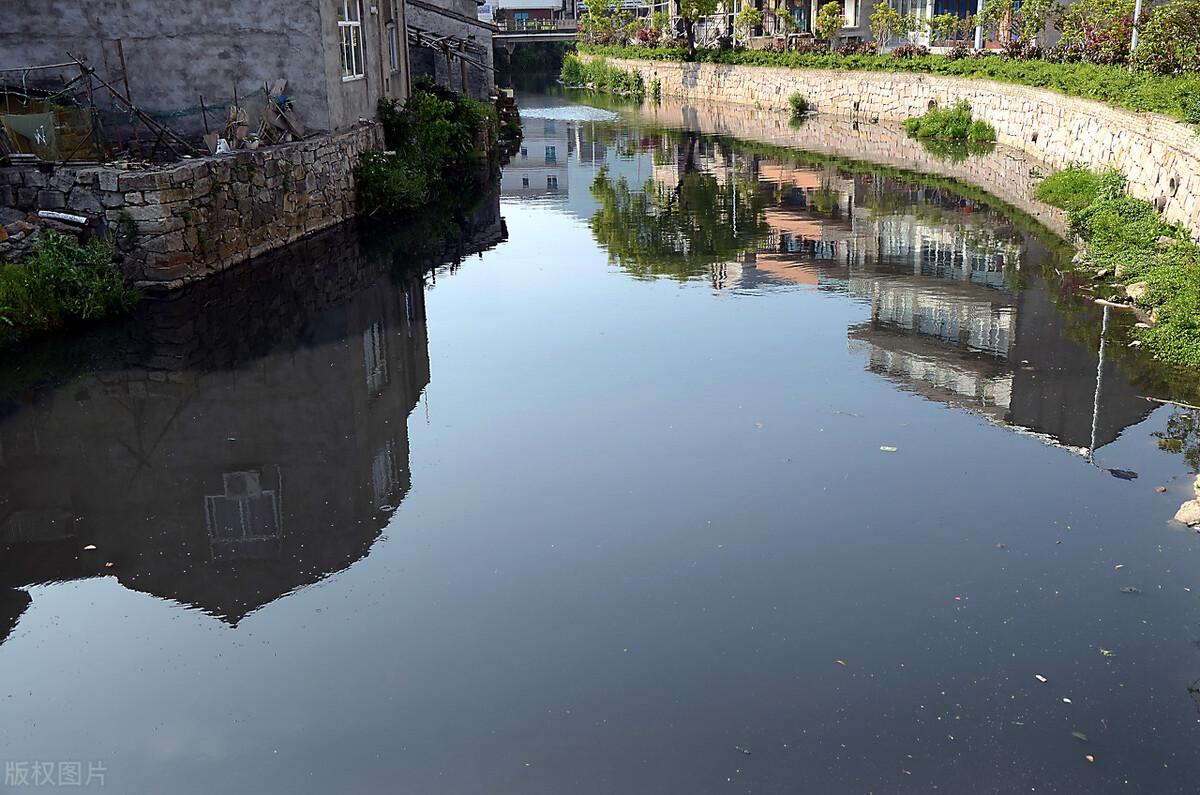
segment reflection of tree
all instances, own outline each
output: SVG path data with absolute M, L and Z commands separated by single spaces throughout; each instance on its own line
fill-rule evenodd
M 708 273 L 712 266 L 735 260 L 740 253 L 754 250 L 758 241 L 769 232 L 763 218 L 764 199 L 758 195 L 755 182 L 732 175 L 723 184 L 712 174 L 698 170 L 696 163 L 696 141 L 694 137 L 678 152 L 679 176 L 675 184 L 647 180 L 641 191 L 632 190 L 623 178 L 612 181 L 606 169 L 599 170 L 591 189 L 600 206 L 590 222 L 597 242 L 608 250 L 610 257 L 637 278 L 669 277 L 684 279 Z
M 1157 440 L 1158 447 L 1167 452 L 1181 455 L 1193 472 L 1200 472 L 1200 411 L 1185 411 L 1173 414 L 1168 418 L 1166 430 L 1152 434 Z

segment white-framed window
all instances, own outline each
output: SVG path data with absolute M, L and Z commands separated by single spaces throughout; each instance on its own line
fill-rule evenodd
M 365 69 L 362 30 L 361 0 L 338 0 L 338 27 L 341 49 L 342 77 L 344 81 L 359 79 L 365 77 Z
M 397 26 L 394 22 L 389 22 L 387 26 L 387 39 L 389 63 L 389 68 L 392 73 L 398 72 L 400 68 L 399 46 Z

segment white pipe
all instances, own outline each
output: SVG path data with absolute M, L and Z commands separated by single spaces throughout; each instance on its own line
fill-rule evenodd
M 1138 46 L 1139 36 L 1139 29 L 1138 25 L 1142 9 L 1142 0 L 1136 0 L 1133 21 L 1134 23 L 1131 38 L 1131 47 L 1130 54 L 1132 55 Z
M 984 8 L 984 0 L 978 0 L 977 9 L 977 23 L 975 31 L 975 36 L 974 49 L 979 50 L 983 48 L 983 27 L 979 20 Z

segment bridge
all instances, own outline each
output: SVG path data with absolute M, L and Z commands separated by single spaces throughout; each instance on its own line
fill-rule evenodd
M 577 21 L 573 19 L 561 20 L 510 20 L 494 23 L 497 29 L 493 36 L 493 41 L 498 44 L 502 44 L 509 48 L 516 44 L 542 42 L 572 41 L 576 38 Z

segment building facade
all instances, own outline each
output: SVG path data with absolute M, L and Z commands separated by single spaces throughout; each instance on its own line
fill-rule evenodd
M 168 122 L 175 131 L 191 134 L 224 122 L 226 110 L 235 100 L 248 110 L 266 104 L 266 88 L 285 78 L 296 115 L 308 130 L 341 131 L 363 118 L 373 118 L 380 97 L 407 98 L 410 75 L 406 43 L 405 0 L 214 0 L 202 3 L 179 0 L 129 0 L 119 3 L 102 0 L 12 0 L 5 4 L 5 21 L 0 33 L 0 77 L 29 86 L 59 87 L 79 75 L 78 57 L 151 116 Z M 126 109 L 115 100 L 97 95 L 110 119 L 119 120 Z

